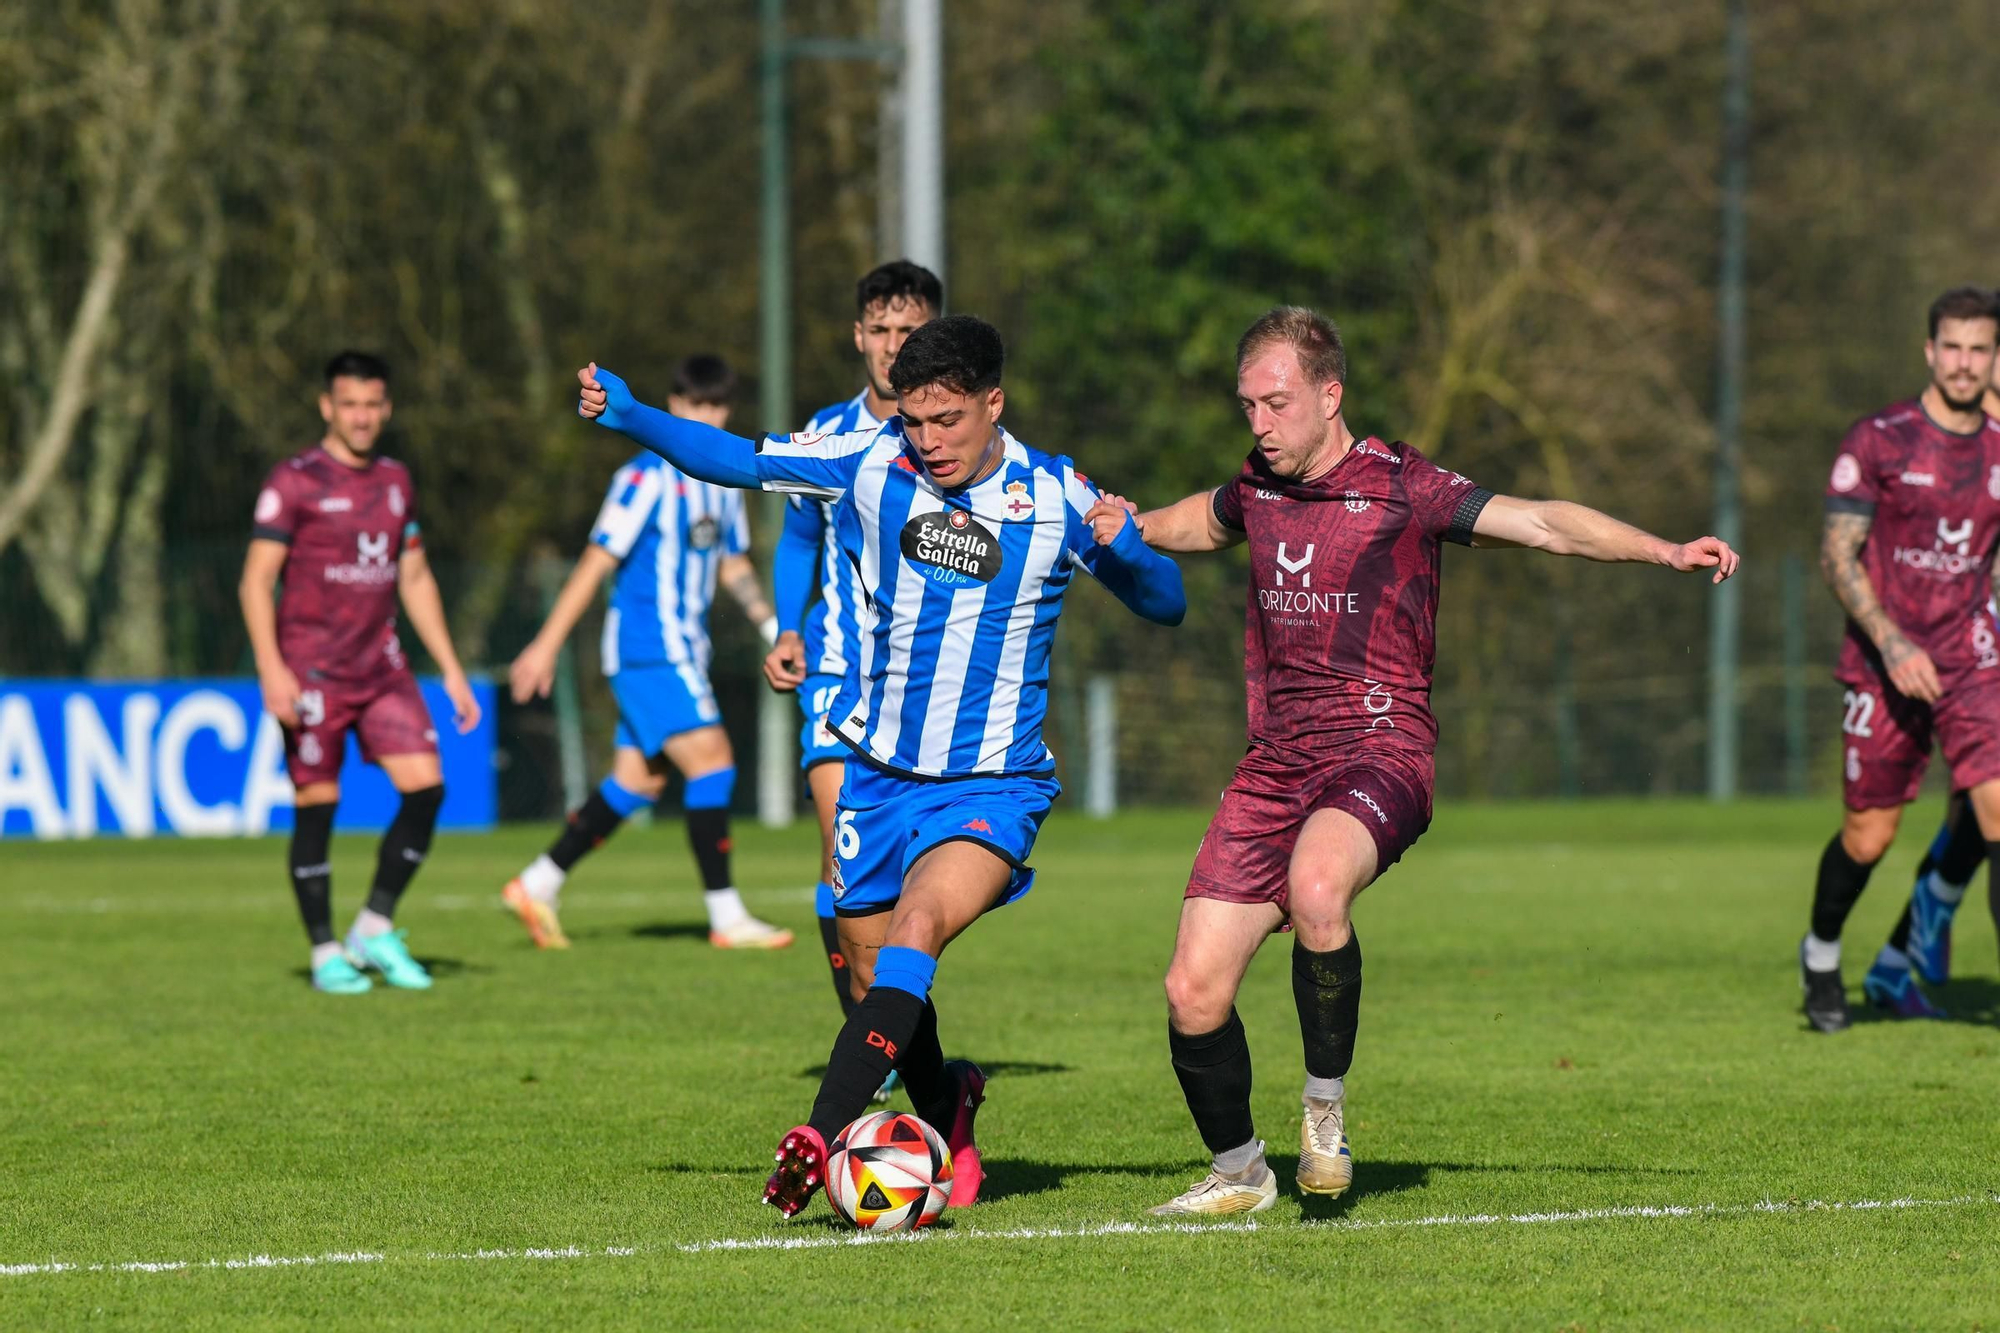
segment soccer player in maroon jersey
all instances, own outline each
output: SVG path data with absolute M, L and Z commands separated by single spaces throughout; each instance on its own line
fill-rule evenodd
M 422 548 L 408 469 L 374 452 L 391 410 L 388 367 L 374 356 L 345 351 L 328 362 L 319 408 L 327 429 L 319 443 L 276 466 L 259 494 L 239 594 L 266 708 L 284 729 L 288 770 L 296 792 L 289 872 L 310 941 L 312 985 L 331 993 L 362 993 L 372 988 L 361 967 L 375 967 L 391 985 L 422 989 L 432 984 L 425 969 L 411 957 L 392 919 L 398 900 L 428 851 L 444 791 L 433 722 L 401 650 L 394 623 L 398 596 L 421 642 L 439 667 L 462 734 L 478 724 L 480 709 L 451 643 L 439 592 Z M 373 888 L 343 946 L 333 938 L 328 854 L 346 735 L 353 731 L 367 760 L 383 768 L 403 799 L 382 841 Z
M 1943 1017 L 1915 986 L 1908 984 L 1907 972 L 1933 984 L 1942 984 L 1949 976 L 1953 919 L 1966 891 L 1987 856 L 1984 836 L 1966 793 L 1955 789 L 1948 800 L 1945 818 L 1918 867 L 1910 897 L 1885 947 L 1864 977 L 1864 993 L 1870 1001 L 1898 1017 Z M 1983 409 L 1989 419 L 2000 419 L 2000 360 L 1996 360 L 1995 377 L 1985 390 Z M 1996 929 L 2000 931 L 2000 881 L 1989 875 L 1987 901 Z M 1988 611 L 2000 622 L 2000 601 L 1988 601 Z
M 1821 569 L 1849 618 L 1836 676 L 1843 686 L 1845 816 L 1820 859 L 1808 933 L 1799 947 L 1807 1019 L 1819 1032 L 1843 1031 L 1849 1020 L 1839 963 L 1841 927 L 1897 832 L 1903 807 L 1916 797 L 1935 735 L 1950 768 L 1954 788 L 1966 791 L 1991 860 L 2000 841 L 2000 641 L 1986 603 L 1993 594 L 1994 550 L 2000 539 L 2000 426 L 1982 410 L 2000 342 L 2000 304 L 1989 290 L 1967 287 L 1946 292 L 1930 306 L 1925 352 L 1932 379 L 1921 395 L 1857 422 L 1846 435 L 1828 480 Z M 1869 973 L 1868 998 L 1900 1013 L 1934 1013 L 1916 994 L 1904 954 L 1891 942 Z
M 1361 953 L 1349 917 L 1354 898 L 1407 851 L 1430 824 L 1436 724 L 1429 707 L 1442 543 L 1526 547 L 1607 562 L 1644 562 L 1728 578 L 1739 557 L 1713 536 L 1678 546 L 1580 505 L 1497 496 L 1402 444 L 1354 436 L 1345 420 L 1346 357 L 1334 325 L 1311 310 L 1283 306 L 1255 321 L 1238 345 L 1238 395 L 1256 444 L 1234 480 L 1139 517 L 1147 544 L 1169 552 L 1216 550 L 1248 541 L 1252 560 L 1245 633 L 1249 744 L 1195 858 L 1166 982 L 1172 1062 L 1214 1166 L 1204 1179 L 1153 1213 L 1160 1215 L 1254 1213 L 1274 1203 L 1277 1185 L 1251 1123 L 1251 1056 L 1233 1001 L 1249 963 L 1265 939 L 1288 923 L 1295 932 L 1292 973 L 1306 1065 L 1298 1183 L 1305 1192 L 1336 1196 L 1352 1182 L 1352 1160 L 1344 1128 L 1344 1078 L 1351 1065 L 1361 989 Z

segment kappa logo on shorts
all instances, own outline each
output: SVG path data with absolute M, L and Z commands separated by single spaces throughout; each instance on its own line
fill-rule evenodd
M 965 823 L 962 827 L 963 829 L 981 833 L 991 834 L 993 830 L 989 822 L 983 818 L 976 818 Z
M 1374 813 L 1380 823 L 1389 824 L 1389 819 L 1382 807 L 1371 795 L 1359 789 L 1350 789 L 1349 794 L 1358 800 Z

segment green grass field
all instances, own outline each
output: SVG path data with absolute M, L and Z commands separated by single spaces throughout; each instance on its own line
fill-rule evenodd
M 280 842 L 22 845 L 0 847 L 0 998 L 0 1326 L 631 1328 L 1586 1328 L 2000 1328 L 2000 968 L 1979 889 L 1961 919 L 1949 1023 L 1862 1022 L 1833 1040 L 1804 1029 L 1793 957 L 1831 804 L 1447 807 L 1416 853 L 1361 901 L 1368 985 L 1348 1107 L 1358 1184 L 1344 1199 L 1302 1203 L 1291 1187 L 1300 1057 L 1283 940 L 1258 960 L 1241 1001 L 1258 1065 L 1256 1112 L 1284 1193 L 1256 1223 L 1169 1230 L 1143 1213 L 1199 1176 L 1204 1160 L 1167 1061 L 1160 979 L 1201 814 L 1150 813 L 1099 824 L 1062 813 L 1044 833 L 1036 892 L 975 928 L 946 958 L 937 992 L 947 1053 L 974 1056 L 995 1075 L 979 1125 L 990 1177 L 980 1205 L 911 1241 L 850 1244 L 822 1202 L 788 1225 L 757 1202 L 771 1146 L 808 1107 L 837 1013 L 811 927 L 811 832 L 740 830 L 738 876 L 753 907 L 801 932 L 794 950 L 746 957 L 707 948 L 678 826 L 630 830 L 583 867 L 566 893 L 573 952 L 538 955 L 496 903 L 499 884 L 541 844 L 543 829 L 440 840 L 401 917 L 439 979 L 435 991 L 331 998 L 308 991 Z M 1849 927 L 1851 983 L 1899 908 L 1922 835 L 1913 823 Z M 336 846 L 336 904 L 343 927 L 364 890 L 373 840 L 343 837 Z

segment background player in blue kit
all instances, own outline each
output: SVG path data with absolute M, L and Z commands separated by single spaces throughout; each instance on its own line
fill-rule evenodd
M 557 912 L 559 891 L 572 867 L 638 810 L 650 807 L 663 791 L 669 765 L 683 773 L 686 828 L 703 886 L 712 944 L 729 948 L 782 948 L 792 943 L 792 933 L 750 916 L 731 881 L 728 809 L 735 780 L 733 756 L 707 676 L 711 650 L 706 619 L 719 581 L 770 640 L 776 623 L 750 562 L 747 520 L 740 494 L 684 475 L 644 452 L 617 472 L 586 547 L 539 634 L 511 665 L 510 684 L 515 702 L 549 694 L 559 651 L 606 577 L 616 577 L 603 635 L 602 664 L 620 708 L 613 771 L 575 812 L 553 845 L 506 886 L 502 894 L 540 948 L 568 948 Z M 677 414 L 719 428 L 727 422 L 734 376 L 720 356 L 693 356 L 676 368 L 668 406 Z
M 1058 789 L 1042 729 L 1054 628 L 1076 569 L 1090 573 L 1139 615 L 1169 625 L 1183 618 L 1186 603 L 1177 566 L 1147 549 L 1123 508 L 1107 502 L 1067 459 L 1030 449 L 1001 428 L 1003 345 L 994 328 L 966 315 L 928 323 L 909 336 L 890 373 L 900 414 L 875 431 L 830 437 L 772 437 L 757 445 L 638 404 L 620 379 L 592 366 L 580 372 L 580 413 L 626 433 L 688 472 L 714 482 L 841 499 L 836 518 L 841 557 L 856 563 L 865 592 L 856 670 L 833 706 L 833 731 L 852 751 L 836 819 L 834 889 L 844 951 L 867 991 L 838 1034 L 809 1120 L 784 1135 L 764 1196 L 788 1217 L 802 1209 L 823 1179 L 828 1143 L 862 1111 L 891 1068 L 899 1069 L 917 1112 L 941 1130 L 953 1154 L 953 1205 L 973 1202 L 982 1176 L 972 1130 L 986 1079 L 972 1063 L 943 1061 L 930 989 L 941 951 L 986 910 L 1027 893 L 1033 881 L 1026 859 Z
M 801 765 L 820 823 L 822 846 L 815 903 L 822 941 L 843 1015 L 858 1001 L 839 942 L 831 883 L 835 813 L 847 750 L 833 734 L 830 712 L 841 685 L 857 666 L 858 610 L 864 597 L 855 566 L 839 556 L 834 501 L 794 494 L 787 504 L 785 521 L 773 559 L 773 582 L 780 633 L 763 666 L 773 690 L 796 693 L 804 720 L 801 736 Z M 804 430 L 808 435 L 839 435 L 876 429 L 897 411 L 889 370 L 910 333 L 942 312 L 942 284 L 929 270 L 904 259 L 879 266 L 858 280 L 853 338 L 865 368 L 866 384 L 855 396 L 815 412 Z M 893 1070 L 875 1098 L 885 1103 L 898 1079 Z

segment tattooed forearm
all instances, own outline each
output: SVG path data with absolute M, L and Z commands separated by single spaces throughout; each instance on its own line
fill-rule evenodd
M 732 598 L 738 602 L 747 617 L 754 622 L 761 622 L 774 613 L 764 595 L 754 568 L 747 559 L 739 556 L 727 559 L 720 572 L 721 582 Z
M 1824 520 L 1820 565 L 1823 576 L 1849 616 L 1877 646 L 1886 665 L 1892 669 L 1916 649 L 1887 616 L 1858 557 L 1872 527 L 1872 517 L 1866 514 L 1830 513 Z

